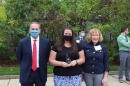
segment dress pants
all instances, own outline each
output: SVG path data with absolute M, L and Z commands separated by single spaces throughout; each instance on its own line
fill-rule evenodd
M 102 85 L 103 74 L 96 74 L 84 73 L 84 79 L 86 86 L 102 86 L 103 84 Z
M 30 74 L 27 81 L 25 82 L 27 83 L 21 83 L 21 86 L 45 86 L 46 82 L 42 82 L 41 75 L 40 77 L 40 72 L 39 68 L 35 71 L 31 70 L 30 73 Z
M 126 67 L 125 72 L 125 78 L 129 80 L 130 80 L 130 51 L 121 51 L 119 52 L 120 58 L 120 67 L 118 73 L 118 77 L 119 79 L 123 79 L 123 73 L 124 67 Z

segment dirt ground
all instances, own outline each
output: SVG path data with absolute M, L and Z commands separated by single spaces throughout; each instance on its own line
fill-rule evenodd
M 17 61 L 7 60 L 0 60 L 0 66 L 18 66 L 19 65 Z

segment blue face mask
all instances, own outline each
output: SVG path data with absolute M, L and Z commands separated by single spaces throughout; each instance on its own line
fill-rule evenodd
M 85 35 L 85 33 L 82 33 L 81 36 L 84 37 Z
M 39 33 L 39 31 L 37 30 L 30 30 L 30 35 L 34 38 L 38 37 Z

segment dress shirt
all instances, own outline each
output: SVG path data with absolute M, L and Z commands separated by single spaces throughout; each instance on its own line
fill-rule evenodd
M 118 45 L 119 47 L 119 51 L 130 51 L 130 38 L 129 37 L 124 34 L 121 33 L 117 38 Z M 127 39 L 125 38 L 127 37 Z M 128 41 L 126 40 L 128 39 Z

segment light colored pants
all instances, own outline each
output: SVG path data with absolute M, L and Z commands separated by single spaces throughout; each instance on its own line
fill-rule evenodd
M 120 67 L 118 73 L 118 78 L 121 79 L 123 78 L 123 73 L 124 67 L 126 67 L 125 76 L 126 79 L 130 79 L 130 51 L 128 52 L 121 51 L 119 52 L 120 58 Z
M 86 86 L 102 86 L 102 84 L 103 74 L 96 74 L 84 73 L 84 79 Z

